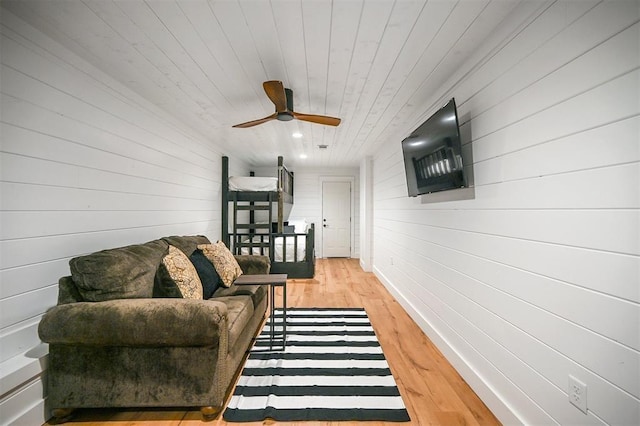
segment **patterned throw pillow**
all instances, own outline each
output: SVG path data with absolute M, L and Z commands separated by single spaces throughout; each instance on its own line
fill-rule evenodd
M 243 272 L 234 256 L 221 240 L 214 244 L 208 244 L 198 245 L 197 248 L 201 250 L 214 266 L 222 281 L 222 284 L 226 287 L 230 287 L 233 283 Z
M 169 246 L 169 253 L 164 257 L 162 261 L 168 272 L 171 278 L 176 284 L 182 294 L 183 298 L 190 299 L 203 299 L 203 287 L 195 268 L 187 256 L 180 250 L 173 246 Z

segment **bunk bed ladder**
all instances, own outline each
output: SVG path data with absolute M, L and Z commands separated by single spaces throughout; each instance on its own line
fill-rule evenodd
M 230 248 L 234 254 L 242 254 L 242 248 L 248 248 L 245 253 L 254 254 L 253 249 L 258 248 L 258 254 L 268 255 L 273 263 L 274 257 L 274 232 L 282 233 L 283 208 L 282 195 L 283 186 L 279 185 L 276 191 L 261 193 L 241 193 L 228 190 L 229 184 L 229 158 L 223 155 L 222 160 L 222 241 Z M 268 212 L 268 222 L 263 224 L 257 222 L 255 212 L 260 210 Z M 239 223 L 238 211 L 248 211 L 248 223 Z M 274 231 L 271 226 L 274 221 L 273 206 L 278 203 L 277 223 L 278 229 Z M 284 173 L 283 158 L 278 157 L 279 173 Z M 232 230 L 229 229 L 230 204 L 232 204 L 233 215 L 232 220 Z
M 242 248 L 249 248 L 248 253 L 253 254 L 253 248 L 259 248 L 259 254 L 266 254 L 265 249 L 271 249 L 271 235 L 272 207 L 275 200 L 270 192 L 266 200 L 245 202 L 247 204 L 242 204 L 233 193 L 231 197 L 233 202 L 233 246 L 235 254 L 242 254 Z M 264 224 L 256 223 L 255 216 L 255 211 L 268 211 L 268 221 Z M 249 223 L 238 223 L 238 211 L 249 211 Z M 267 231 L 263 233 L 255 232 L 262 229 Z M 259 241 L 254 241 L 254 237 L 260 237 Z M 246 237 L 246 241 L 242 240 Z

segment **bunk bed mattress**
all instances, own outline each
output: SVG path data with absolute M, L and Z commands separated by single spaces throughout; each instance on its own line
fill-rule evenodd
M 234 176 L 229 177 L 229 190 L 234 191 L 242 191 L 246 192 L 251 191 L 277 191 L 278 187 L 278 179 L 274 177 L 254 177 Z
M 274 242 L 275 247 L 274 260 L 276 262 L 305 262 L 306 244 L 306 235 L 290 235 L 292 236 L 280 237 L 275 237 Z M 261 254 L 259 246 L 251 249 L 253 255 L 259 255 Z M 250 250 L 247 246 L 241 249 L 241 251 L 244 255 L 250 254 Z M 286 241 L 286 258 L 284 261 L 284 248 L 283 237 Z M 295 239 L 297 239 L 297 253 L 294 253 L 295 248 Z M 259 242 L 261 237 L 254 237 L 254 242 Z M 268 249 L 264 249 L 264 254 L 268 256 Z

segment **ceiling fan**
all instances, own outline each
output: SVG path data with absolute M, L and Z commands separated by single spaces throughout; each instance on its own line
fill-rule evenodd
M 289 121 L 295 119 L 324 125 L 337 126 L 341 123 L 341 119 L 327 116 L 297 113 L 293 109 L 293 94 L 292 90 L 284 87 L 281 81 L 274 80 L 264 82 L 263 87 L 268 97 L 275 104 L 275 113 L 264 118 L 239 124 L 232 126 L 235 128 L 245 128 L 255 126 L 276 119 L 282 121 Z

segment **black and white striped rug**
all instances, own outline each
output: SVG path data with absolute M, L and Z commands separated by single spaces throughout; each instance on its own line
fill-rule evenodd
M 260 421 L 269 418 L 280 421 L 410 421 L 409 416 L 370 322 L 364 309 L 300 308 L 288 308 L 287 313 L 287 345 L 285 350 L 268 351 L 269 322 L 266 324 L 247 360 L 233 395 L 223 416 L 224 420 L 234 422 Z M 282 327 L 278 325 L 283 312 L 276 310 L 276 333 L 282 333 Z

